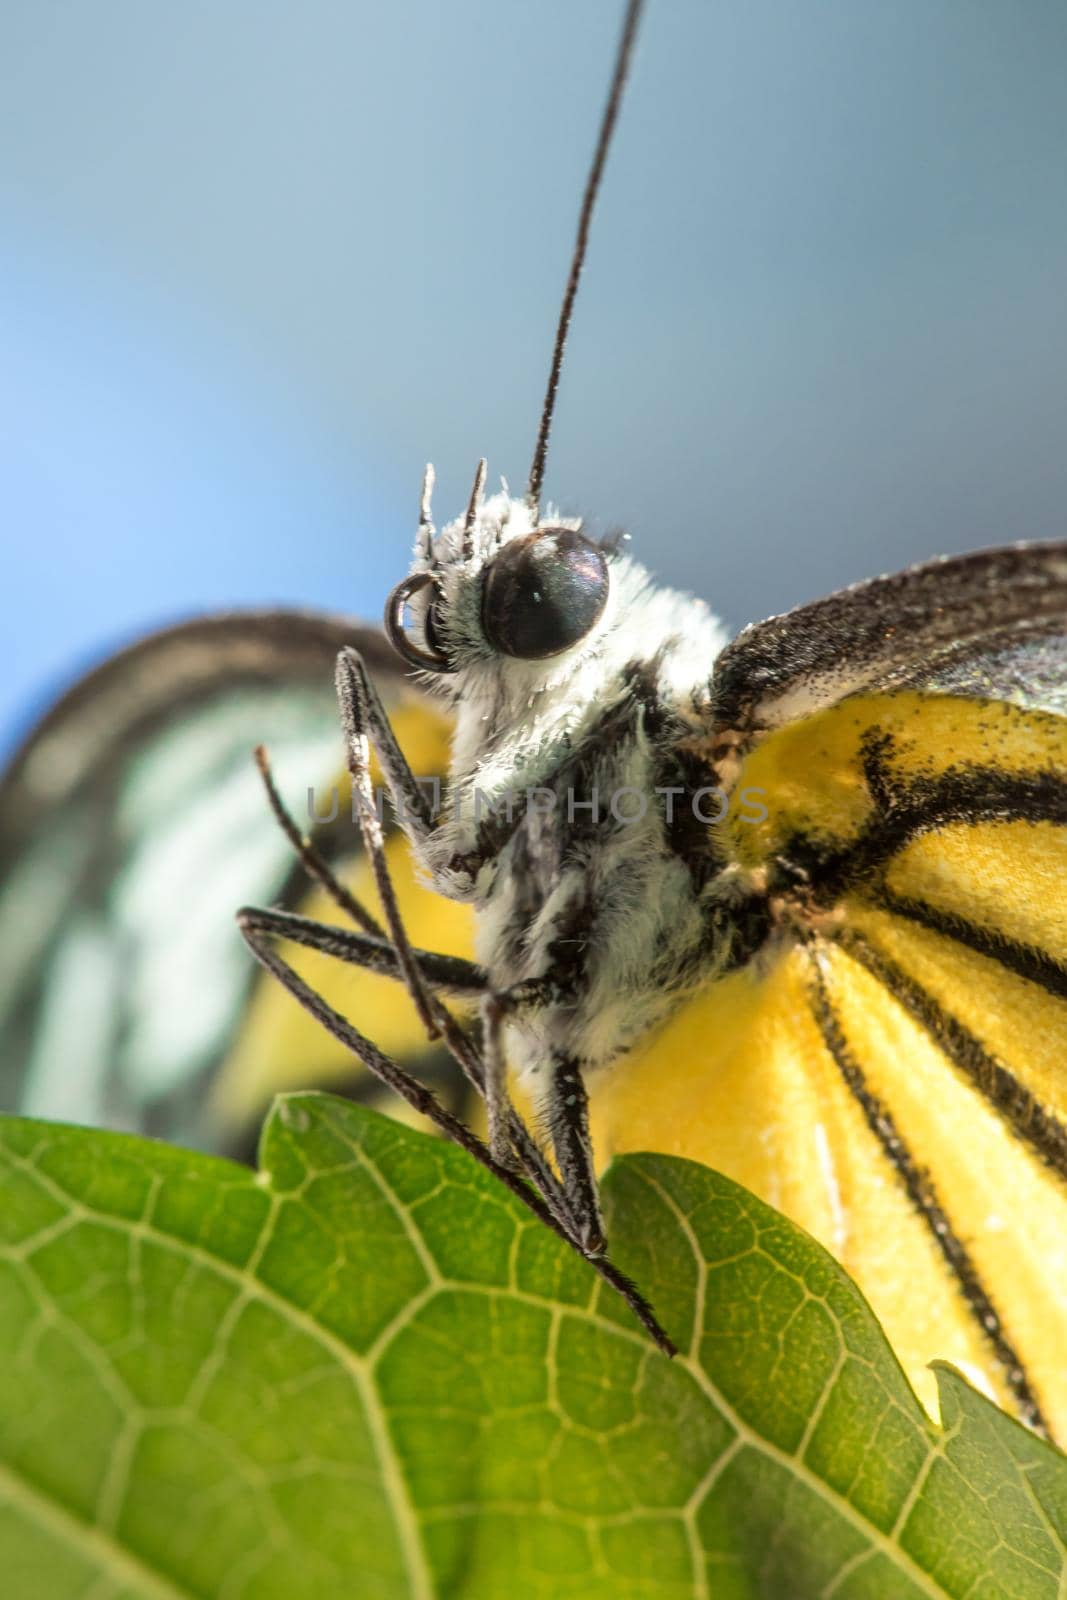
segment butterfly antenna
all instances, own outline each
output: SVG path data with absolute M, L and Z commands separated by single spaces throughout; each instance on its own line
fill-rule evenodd
M 644 0 L 629 0 L 616 56 L 612 80 L 582 201 L 576 238 L 558 320 L 550 370 L 527 488 L 527 502 L 537 524 L 549 440 L 566 342 L 587 248 L 590 224 L 627 79 Z

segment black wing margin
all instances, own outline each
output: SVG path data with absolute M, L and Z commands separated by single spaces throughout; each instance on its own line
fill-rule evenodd
M 1067 712 L 1067 675 L 1064 671 L 1063 642 L 1067 628 L 1067 541 L 1020 544 L 941 559 L 848 587 L 826 598 L 745 628 L 717 659 L 712 680 L 713 722 L 718 729 L 765 732 L 861 690 L 912 688 L 970 698 L 998 699 L 1062 714 Z

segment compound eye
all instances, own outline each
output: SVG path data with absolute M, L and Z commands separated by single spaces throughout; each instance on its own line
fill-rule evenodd
M 421 670 L 436 673 L 446 673 L 455 670 L 441 645 L 438 609 L 441 597 L 431 573 L 419 572 L 406 577 L 390 593 L 385 608 L 384 621 L 386 632 L 395 649 L 411 665 Z M 434 592 L 426 609 L 423 630 L 425 641 L 425 649 L 417 644 L 408 633 L 404 624 L 405 611 L 411 599 L 429 586 L 433 586 Z
M 556 655 L 576 644 L 590 632 L 604 611 L 609 591 L 609 569 L 601 551 L 574 529 L 548 527 L 509 542 L 487 568 L 482 599 L 482 628 L 489 643 L 502 654 L 521 659 L 535 660 Z

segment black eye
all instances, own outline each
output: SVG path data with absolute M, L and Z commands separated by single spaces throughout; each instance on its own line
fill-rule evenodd
M 592 629 L 604 610 L 609 590 L 608 568 L 602 552 L 575 530 L 549 527 L 510 542 L 494 559 L 487 570 L 482 599 L 482 625 L 486 638 L 500 653 L 532 661 L 557 654 L 577 643 Z

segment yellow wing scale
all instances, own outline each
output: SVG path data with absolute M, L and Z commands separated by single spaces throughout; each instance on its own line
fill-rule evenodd
M 865 779 L 864 753 L 877 742 L 883 751 L 887 777 L 902 780 L 935 779 L 966 765 L 993 767 L 1006 774 L 1025 775 L 1048 769 L 1067 770 L 1067 721 L 1051 713 L 1025 711 L 1007 703 L 965 700 L 906 692 L 859 695 L 782 728 L 756 747 L 745 759 L 735 788 L 760 790 L 769 815 L 761 824 L 742 820 L 734 807 L 719 828 L 727 853 L 744 866 L 758 866 L 768 861 L 798 835 L 846 846 L 873 816 L 875 804 Z
M 955 940 L 887 912 L 853 901 L 848 906 L 849 925 L 865 936 L 874 950 L 890 959 L 979 1041 L 992 1058 L 1009 1066 L 1042 1105 L 1067 1122 L 1067 1000 L 1049 993 L 988 957 L 967 948 Z
M 1057 1436 L 1067 1437 L 1067 1389 L 1063 1364 L 1067 1341 L 1067 1186 L 1017 1136 L 994 1107 L 954 1069 L 930 1034 L 891 997 L 875 976 L 838 949 L 828 963 L 830 996 L 854 1055 L 861 1061 L 870 1090 L 891 1112 L 916 1163 L 928 1176 L 957 1236 L 966 1249 L 1037 1394 L 1044 1414 Z M 924 1235 L 931 1264 L 918 1279 L 904 1274 L 879 1278 L 866 1261 L 855 1273 L 891 1333 L 896 1324 L 919 1325 L 924 1313 L 916 1302 L 934 1272 L 950 1280 L 927 1227 L 914 1210 L 900 1229 Z M 958 1362 L 968 1358 L 952 1352 L 948 1329 L 962 1318 L 974 1325 L 958 1298 L 951 1321 L 938 1320 L 924 1336 L 926 1362 L 938 1354 Z M 967 1363 L 979 1367 L 1004 1403 L 1011 1404 L 999 1368 L 984 1348 Z M 897 1348 L 906 1364 L 913 1359 L 903 1325 Z M 869 1160 L 885 1162 L 868 1134 Z M 986 988 L 986 1007 L 996 1008 L 998 991 Z
M 886 887 L 901 900 L 920 901 L 931 908 L 1027 946 L 1063 957 L 1067 954 L 1067 838 L 1063 825 L 1049 822 L 993 821 L 968 825 L 954 825 L 915 838 L 897 855 L 886 874 Z
M 593 1082 L 591 1088 L 593 1144 L 603 1165 L 614 1155 L 649 1150 L 686 1157 L 718 1169 L 782 1211 L 827 1247 L 856 1280 L 871 1303 L 913 1384 L 932 1413 L 936 1406 L 935 1385 L 927 1364 L 936 1356 L 951 1360 L 1003 1402 L 1009 1397 L 991 1367 L 984 1339 L 960 1305 L 958 1291 L 920 1218 L 881 1153 L 820 1035 L 809 1003 L 810 955 L 794 947 L 762 978 L 735 973 L 683 1007 L 659 1034 Z M 901 1023 L 883 990 L 854 1044 L 868 1066 L 871 1043 Z M 855 973 L 839 951 L 829 950 L 836 998 L 858 992 Z
M 813 986 L 820 978 L 846 1047 L 932 1187 L 998 1313 L 1055 1435 L 1067 1438 L 1067 1186 L 957 1066 L 932 1032 L 869 969 L 814 921 L 806 944 L 783 926 L 778 953 L 714 983 L 684 1004 L 661 1030 L 591 1084 L 594 1145 L 601 1163 L 624 1151 L 662 1150 L 690 1157 L 729 1174 L 805 1227 L 834 1253 L 868 1295 L 914 1385 L 930 1408 L 936 1402 L 928 1362 L 948 1358 L 1007 1405 L 1011 1400 L 1004 1373 L 932 1234 L 843 1077 L 812 1009 Z M 869 787 L 864 762 L 876 744 L 889 787 L 933 780 L 972 766 L 1011 775 L 1067 774 L 1067 721 L 1010 705 L 908 693 L 857 696 L 770 735 L 742 764 L 737 784 L 764 788 L 769 817 L 761 826 L 726 823 L 720 836 L 741 865 L 760 868 L 801 837 L 841 852 L 875 819 L 880 801 Z M 898 899 L 1030 950 L 1067 970 L 1067 828 L 1059 822 L 1005 818 L 953 824 L 909 838 L 886 865 L 879 886 Z M 1067 1000 L 958 939 L 879 906 L 862 885 L 833 909 L 841 935 L 862 937 L 1015 1076 L 1045 1112 L 1067 1117 Z

